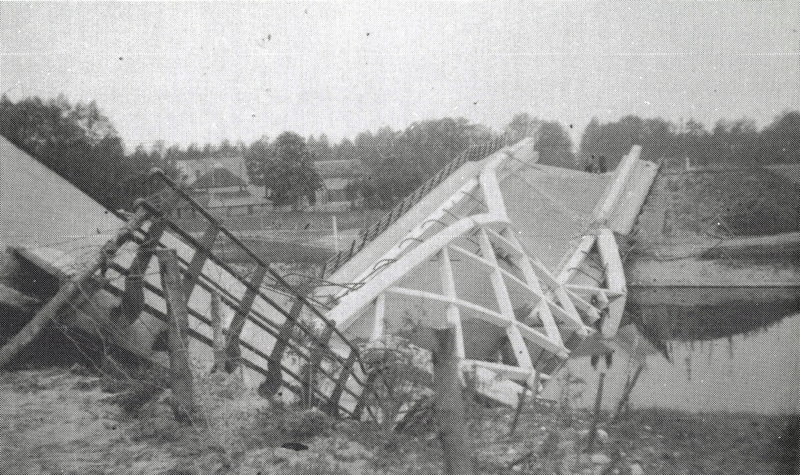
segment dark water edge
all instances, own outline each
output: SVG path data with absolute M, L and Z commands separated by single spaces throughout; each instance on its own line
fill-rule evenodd
M 766 288 L 722 287 L 630 287 L 625 316 L 633 321 L 637 327 L 657 348 L 663 349 L 669 341 L 690 342 L 705 341 L 750 334 L 765 330 L 789 316 L 800 313 L 800 287 L 772 287 Z

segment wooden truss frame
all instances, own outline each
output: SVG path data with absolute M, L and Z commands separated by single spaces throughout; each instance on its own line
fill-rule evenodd
M 591 225 L 556 270 L 548 269 L 537 256 L 537 250 L 526 250 L 516 237 L 518 231 L 508 216 L 500 186 L 501 181 L 524 164 L 514 156 L 532 148 L 532 141 L 526 140 L 513 147 L 507 147 L 492 155 L 476 177 L 469 180 L 416 227 L 400 238 L 394 246 L 356 279 L 356 287 L 343 290 L 336 296 L 338 304 L 326 315 L 344 331 L 361 318 L 373 318 L 371 339 L 381 339 L 386 329 L 387 296 L 403 296 L 447 305 L 445 313 L 434 318 L 433 328 L 453 328 L 456 335 L 456 350 L 463 370 L 484 369 L 532 387 L 535 381 L 548 379 L 586 337 L 599 331 L 607 338 L 615 336 L 623 314 L 627 292 L 621 257 L 613 233 L 607 224 L 638 159 L 640 149 L 637 145 L 622 161 L 591 216 Z M 465 355 L 462 315 L 464 309 L 486 323 L 503 328 L 513 351 L 515 363 L 467 359 Z M 457 276 L 452 265 L 454 255 L 477 263 L 491 285 L 499 312 L 479 305 L 456 293 L 455 280 Z M 438 261 L 440 292 L 417 290 L 400 285 L 401 280 L 431 260 Z M 603 284 L 591 285 L 572 281 L 591 253 L 599 254 L 603 269 L 593 279 Z M 456 242 L 465 237 L 478 239 L 478 249 L 469 251 Z M 522 300 L 508 291 L 509 284 L 524 289 Z M 527 315 L 515 315 L 515 309 L 524 306 L 531 309 Z

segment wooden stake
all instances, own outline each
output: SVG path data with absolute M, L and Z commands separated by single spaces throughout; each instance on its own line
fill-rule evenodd
M 639 377 L 644 368 L 645 365 L 639 364 L 636 369 L 633 376 L 630 381 L 627 382 L 625 387 L 621 398 L 617 406 L 613 417 L 611 422 L 616 422 L 621 415 L 623 409 L 627 404 L 631 393 L 638 380 Z
M 194 413 L 193 384 L 191 370 L 188 357 L 188 321 L 187 304 L 183 286 L 180 277 L 176 251 L 171 249 L 159 249 L 157 253 L 160 265 L 167 309 L 169 327 L 168 334 L 168 344 L 170 359 L 170 382 L 173 396 L 178 406 L 173 408 L 177 422 L 191 422 L 191 417 Z
M 525 397 L 528 387 L 527 383 L 525 383 L 519 397 L 518 403 L 509 433 L 510 438 L 515 432 L 525 401 Z M 538 390 L 540 383 L 541 374 L 538 370 L 535 375 L 533 388 L 531 388 L 534 404 L 538 395 Z
M 590 453 L 593 451 L 595 439 L 596 438 L 597 426 L 599 420 L 601 408 L 602 396 L 604 384 L 605 372 L 601 372 L 594 406 L 594 414 L 591 425 L 589 434 L 589 438 L 586 451 Z
M 474 469 L 471 457 L 471 452 L 468 447 L 468 438 L 463 397 L 460 376 L 460 366 L 457 354 L 454 328 L 434 329 L 436 348 L 433 354 L 433 363 L 435 400 L 435 412 L 440 440 L 442 445 L 444 460 L 445 474 L 450 475 L 456 474 L 463 475 L 474 474 Z
M 518 422 L 520 416 L 525 402 L 525 398 L 528 388 L 526 383 L 522 385 L 522 389 L 519 395 L 518 402 L 511 425 L 508 436 L 510 437 L 514 435 Z
M 211 292 L 211 307 L 210 307 L 213 332 L 213 341 L 214 363 L 211 372 L 225 371 L 226 363 L 226 339 L 223 330 L 223 324 L 220 312 L 221 302 L 221 298 L 219 292 L 215 290 Z

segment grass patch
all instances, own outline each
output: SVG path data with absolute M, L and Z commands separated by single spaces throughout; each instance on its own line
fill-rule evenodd
M 722 170 L 705 173 L 689 173 L 659 177 L 666 181 L 665 188 L 677 196 L 677 201 L 674 205 L 676 227 L 703 233 L 714 229 L 719 218 L 730 233 L 736 236 L 754 236 L 796 231 L 800 228 L 797 211 L 800 206 L 800 195 L 796 185 L 785 177 L 763 168 L 747 168 L 749 169 Z

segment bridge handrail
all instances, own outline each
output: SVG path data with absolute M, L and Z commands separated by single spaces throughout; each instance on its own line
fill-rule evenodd
M 468 161 L 478 161 L 508 145 L 509 135 L 503 135 L 487 142 L 469 147 L 448 163 L 411 193 L 398 203 L 386 214 L 364 230 L 350 245 L 345 247 L 324 263 L 320 277 L 324 279 L 331 275 L 345 264 L 367 244 L 375 239 L 420 201 L 432 190 Z

